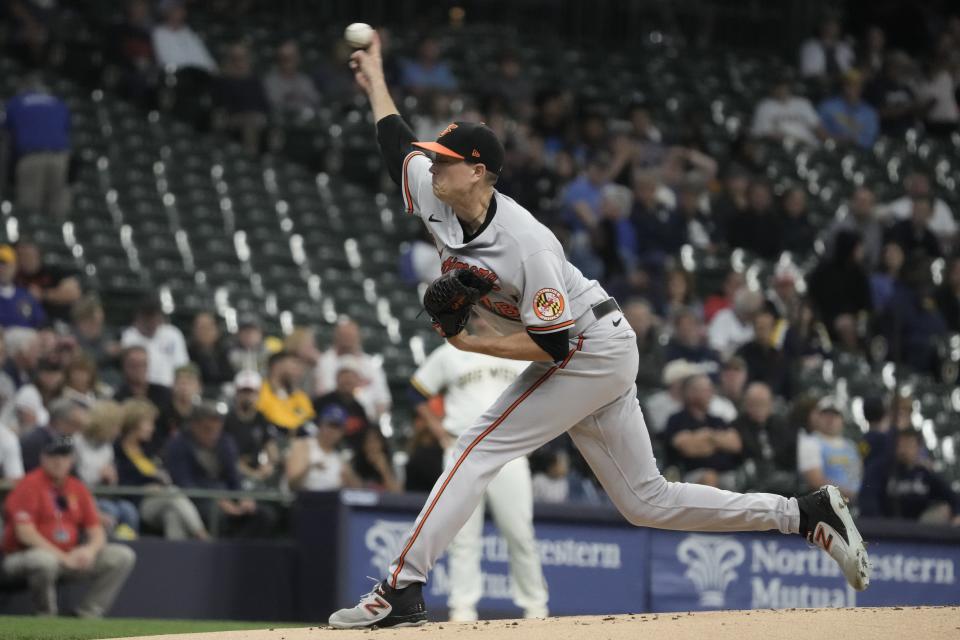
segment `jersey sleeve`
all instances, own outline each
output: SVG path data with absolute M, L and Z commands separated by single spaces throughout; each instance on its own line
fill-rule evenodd
M 12 524 L 33 524 L 39 512 L 40 504 L 40 493 L 21 483 L 9 494 L 4 505 L 6 514 Z
M 524 260 L 521 268 L 523 280 L 521 306 L 521 319 L 526 330 L 533 334 L 544 334 L 559 331 L 573 326 L 574 322 L 570 310 L 569 297 L 566 290 L 563 275 L 563 262 L 556 254 L 547 249 L 533 254 Z
M 446 359 L 444 354 L 448 351 L 443 345 L 433 351 L 417 370 L 411 378 L 411 384 L 425 399 L 438 395 L 446 385 Z
M 401 187 L 406 213 L 414 213 L 419 216 L 422 210 L 421 206 L 425 197 L 432 196 L 432 181 L 430 172 L 431 162 L 422 151 L 412 151 L 403 159 Z

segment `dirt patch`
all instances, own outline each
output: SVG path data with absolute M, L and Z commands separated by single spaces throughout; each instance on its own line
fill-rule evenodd
M 873 640 L 912 638 L 960 638 L 960 607 L 892 607 L 886 608 L 812 609 L 643 614 L 610 616 L 549 618 L 545 620 L 487 621 L 475 623 L 432 623 L 418 628 L 389 630 L 340 631 L 319 627 L 254 630 L 143 637 L 136 640 L 330 640 L 364 636 L 384 640 L 429 640 L 443 638 L 467 640 L 638 640 L 766 640 L 785 638 L 834 638 L 840 640 L 868 639 Z

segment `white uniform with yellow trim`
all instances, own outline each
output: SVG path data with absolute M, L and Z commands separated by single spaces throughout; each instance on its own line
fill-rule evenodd
M 492 404 L 530 363 L 522 361 L 503 359 L 483 354 L 462 352 L 447 343 L 432 352 L 411 378 L 412 385 L 427 398 L 443 393 L 445 410 L 443 428 L 453 436 L 459 436 L 469 428 L 486 408 Z M 546 617 L 548 595 L 534 534 L 532 482 L 528 458 L 521 456 L 504 465 L 487 487 L 485 498 L 497 527 L 507 542 L 513 601 L 529 618 Z M 483 593 L 481 557 L 484 504 L 480 503 L 451 543 L 447 553 L 451 588 L 448 598 L 451 621 L 477 620 L 476 606 Z M 448 464 L 452 460 L 455 449 L 452 445 L 445 451 Z
M 402 189 L 407 210 L 420 216 L 436 239 L 443 270 L 466 267 L 494 282 L 494 289 L 477 307 L 486 320 L 503 335 L 520 331 L 547 332 L 569 329 L 571 351 L 561 363 L 533 362 L 459 438 L 452 459 L 437 482 L 390 569 L 388 585 L 398 589 L 415 582 L 425 582 L 433 564 L 478 506 L 488 485 L 504 465 L 568 431 L 613 502 L 628 521 L 636 525 L 692 531 L 743 531 L 776 529 L 786 533 L 798 533 L 800 514 L 796 499 L 767 494 L 739 494 L 704 486 L 667 482 L 658 471 L 634 386 L 639 359 L 634 332 L 618 311 L 598 318 L 591 307 L 609 298 L 601 286 L 566 261 L 562 248 L 552 233 L 512 199 L 495 191 L 495 214 L 471 241 L 463 243 L 463 231 L 452 209 L 433 195 L 429 160 L 422 152 L 411 152 L 403 163 Z

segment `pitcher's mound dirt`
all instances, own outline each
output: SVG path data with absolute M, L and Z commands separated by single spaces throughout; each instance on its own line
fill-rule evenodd
M 148 638 L 159 640 L 345 640 L 364 638 L 380 640 L 432 640 L 442 638 L 456 640 L 763 640 L 827 638 L 838 640 L 927 639 L 960 639 L 960 607 L 893 607 L 889 608 L 811 609 L 643 614 L 611 616 L 550 618 L 545 620 L 494 621 L 473 623 L 432 623 L 419 628 L 399 629 L 340 631 L 318 627 L 156 636 Z

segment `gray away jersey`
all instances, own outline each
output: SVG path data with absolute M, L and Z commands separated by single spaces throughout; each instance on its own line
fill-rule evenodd
M 524 208 L 507 196 L 495 191 L 496 212 L 491 224 L 467 244 L 463 242 L 463 230 L 453 210 L 433 195 L 431 162 L 423 152 L 415 151 L 407 155 L 403 163 L 402 190 L 406 210 L 419 216 L 435 239 L 440 256 L 442 273 L 457 268 L 467 268 L 494 283 L 493 290 L 474 308 L 499 334 L 506 335 L 526 330 L 533 333 L 549 333 L 572 327 L 575 321 L 592 306 L 609 297 L 597 282 L 584 277 L 580 271 L 566 260 L 562 247 L 552 232 L 539 222 Z

